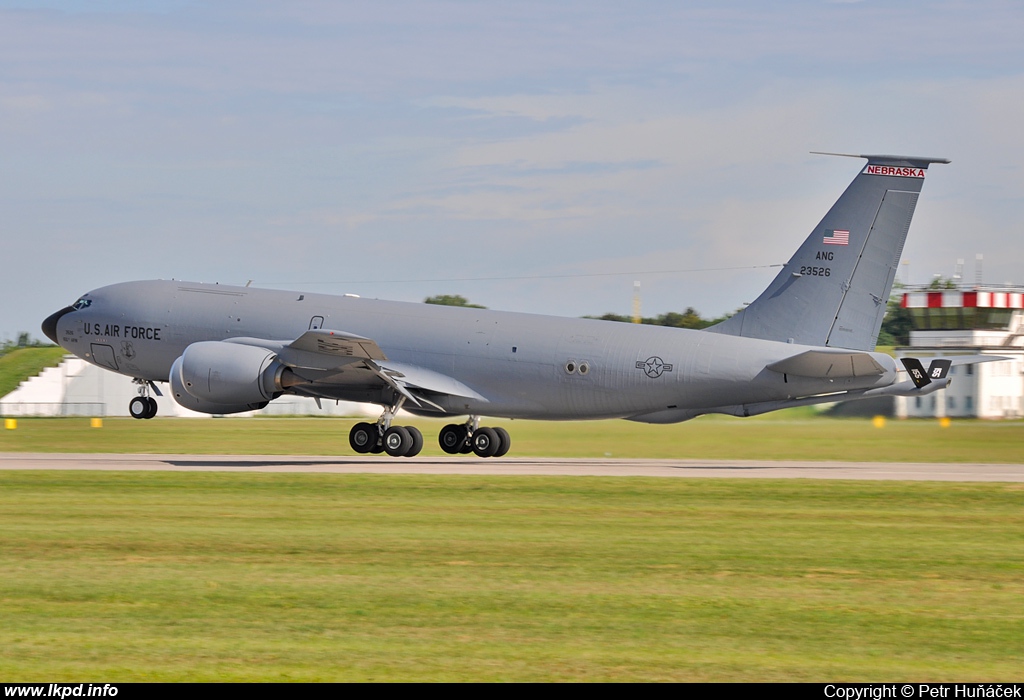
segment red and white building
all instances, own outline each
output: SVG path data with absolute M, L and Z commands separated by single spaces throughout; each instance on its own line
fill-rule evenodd
M 926 290 L 905 292 L 901 305 L 910 312 L 913 323 L 909 346 L 896 349 L 897 357 L 910 356 L 920 358 L 927 367 L 929 357 L 954 357 L 958 355 L 995 355 L 1011 358 L 1007 360 L 952 367 L 950 374 L 953 383 L 947 389 L 924 397 L 900 397 L 896 399 L 895 412 L 898 417 L 970 417 L 996 419 L 1024 417 L 1024 291 L 1020 288 L 982 288 L 967 290 Z

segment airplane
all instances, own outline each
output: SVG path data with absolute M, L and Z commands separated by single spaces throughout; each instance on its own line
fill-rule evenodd
M 905 156 L 832 154 L 867 159 L 867 163 L 763 293 L 736 315 L 703 331 L 437 305 L 166 280 L 119 283 L 93 290 L 43 321 L 46 337 L 92 364 L 132 377 L 140 387 L 128 410 L 137 419 L 154 417 L 159 383 L 167 383 L 177 404 L 207 414 L 230 414 L 258 409 L 284 394 L 378 404 L 383 410 L 378 421 L 354 424 L 348 438 L 354 452 L 412 457 L 423 448 L 423 435 L 414 427 L 394 424 L 400 408 L 419 416 L 467 417 L 442 427 L 438 440 L 443 451 L 496 458 L 508 453 L 512 441 L 506 429 L 480 426 L 480 416 L 548 420 L 621 419 L 658 424 L 674 423 L 713 413 L 746 417 L 788 407 L 882 396 L 922 396 L 946 387 L 951 360 L 933 360 L 927 370 L 915 357 L 902 359 L 910 379 L 901 381 L 894 358 L 874 350 L 910 223 L 929 165 L 950 163 L 947 159 Z M 956 364 L 983 361 L 976 357 L 955 359 Z

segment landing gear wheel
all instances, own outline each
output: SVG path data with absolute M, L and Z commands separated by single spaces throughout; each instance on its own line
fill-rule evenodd
M 378 441 L 378 431 L 376 425 L 363 422 L 354 425 L 350 431 L 349 440 L 351 448 L 358 453 L 364 454 L 372 452 Z
M 413 445 L 413 438 L 405 427 L 398 426 L 393 426 L 384 433 L 382 442 L 384 449 L 390 457 L 398 457 L 406 455 Z
M 142 419 L 147 417 L 147 415 L 151 409 L 148 401 L 146 397 L 138 396 L 129 401 L 129 412 L 132 417 L 136 419 Z
M 472 434 L 472 450 L 477 456 L 486 458 L 494 456 L 500 447 L 500 439 L 494 429 L 488 428 L 479 428 Z
M 465 425 L 450 424 L 443 427 L 439 434 L 439 443 L 442 450 L 449 454 L 459 454 L 466 443 L 466 437 L 468 433 Z
M 499 445 L 498 449 L 493 456 L 496 457 L 502 457 L 508 453 L 511 445 L 511 441 L 509 433 L 503 428 L 499 427 L 492 428 L 499 438 Z
M 145 397 L 145 401 L 146 401 L 148 405 L 148 409 L 146 413 L 142 418 L 147 419 L 147 420 L 155 417 L 158 411 L 158 405 L 155 399 L 151 397 Z
M 416 428 L 412 426 L 406 426 L 405 428 L 412 440 L 412 444 L 407 453 L 403 456 L 408 457 L 413 457 L 419 454 L 423 447 L 424 443 L 422 433 Z

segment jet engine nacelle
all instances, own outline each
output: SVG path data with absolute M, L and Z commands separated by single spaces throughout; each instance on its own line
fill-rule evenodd
M 203 341 L 188 346 L 182 356 L 174 360 L 169 377 L 173 396 L 176 402 L 186 408 L 204 413 L 219 414 L 237 413 L 262 408 L 282 391 L 280 380 L 285 368 L 270 350 L 253 346 L 215 341 Z

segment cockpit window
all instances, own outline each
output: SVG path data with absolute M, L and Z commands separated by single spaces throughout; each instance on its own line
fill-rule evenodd
M 81 310 L 89 307 L 92 303 L 90 299 L 81 298 L 72 305 L 72 308 L 76 310 Z

